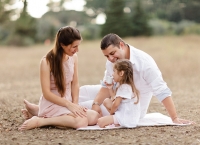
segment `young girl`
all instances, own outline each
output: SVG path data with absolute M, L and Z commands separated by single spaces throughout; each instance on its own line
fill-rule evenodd
M 116 89 L 113 89 L 113 83 L 111 84 L 107 84 L 106 82 L 106 85 L 109 90 L 109 91 L 111 98 L 109 99 L 110 98 L 105 99 L 103 103 L 104 105 L 110 113 L 110 115 L 109 116 L 105 116 L 98 119 L 98 125 L 102 128 L 108 125 L 114 124 L 116 126 L 120 125 L 120 126 L 132 128 L 130 127 L 136 127 L 140 117 L 140 116 L 139 93 L 134 84 L 133 79 L 133 70 L 132 65 L 130 61 L 125 59 L 120 59 L 122 60 L 117 60 L 114 64 L 113 72 L 114 70 L 113 76 L 114 82 L 118 83 L 117 84 Z
M 78 48 L 81 42 L 81 36 L 78 30 L 72 27 L 66 26 L 68 27 L 63 27 L 57 32 L 53 49 L 48 52 L 46 56 L 42 58 L 40 65 L 40 78 L 42 93 L 39 103 L 39 109 L 38 116 L 34 116 L 23 123 L 19 130 L 26 130 L 34 128 L 48 125 L 52 125 L 62 127 L 70 127 L 75 128 L 84 127 L 90 124 L 95 124 L 99 116 L 97 112 L 91 110 L 87 110 L 83 107 L 78 105 L 79 88 L 77 66 L 77 57 L 76 52 L 78 52 Z

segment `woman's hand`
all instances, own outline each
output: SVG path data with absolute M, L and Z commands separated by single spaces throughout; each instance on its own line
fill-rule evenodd
M 91 109 L 99 113 L 100 115 L 100 117 L 102 117 L 102 113 L 101 109 L 99 105 L 92 105 L 92 108 Z
M 79 116 L 82 117 L 87 117 L 86 110 L 87 112 L 87 108 L 81 106 L 77 104 L 71 103 L 66 107 L 77 117 Z

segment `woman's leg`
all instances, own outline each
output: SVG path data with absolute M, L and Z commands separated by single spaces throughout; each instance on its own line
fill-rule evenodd
M 78 128 L 82 127 L 86 127 L 88 124 L 88 119 L 85 117 L 78 117 L 74 118 L 73 116 L 69 115 L 64 115 L 62 116 L 55 117 L 49 118 L 42 118 L 35 116 L 34 116 L 30 119 L 26 120 L 21 126 L 19 129 L 20 131 L 27 130 L 39 127 L 51 125 L 54 126 L 69 127 L 77 129 Z
M 21 109 L 22 115 L 22 117 L 26 120 L 27 120 L 33 117 L 33 115 L 29 113 L 27 109 Z
M 92 103 L 93 101 L 96 96 L 99 91 L 101 87 L 101 85 L 83 85 L 85 86 L 81 86 L 79 90 L 79 102 L 86 102 L 90 100 L 91 102 L 90 101 L 89 105 L 90 106 L 86 105 L 88 109 L 91 109 Z M 37 116 L 38 115 L 39 107 L 38 105 L 31 103 L 26 100 L 24 100 L 24 102 L 26 110 L 24 109 L 22 109 L 23 118 L 28 119 L 29 119 L 33 116 Z M 88 104 L 88 103 L 86 103 L 84 104 Z
M 35 104 L 31 103 L 26 100 L 24 100 L 24 104 L 26 109 L 22 109 L 21 111 L 24 119 L 28 120 L 29 119 L 33 117 L 34 116 L 38 116 L 39 106 Z
M 34 116 L 38 116 L 39 106 L 35 104 L 31 103 L 26 100 L 24 100 L 25 107 L 29 113 L 33 115 Z

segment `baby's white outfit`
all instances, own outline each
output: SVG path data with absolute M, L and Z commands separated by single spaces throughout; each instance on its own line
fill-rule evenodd
M 131 128 L 136 127 L 139 121 L 140 115 L 140 102 L 139 102 L 136 104 L 133 103 L 137 101 L 137 97 L 134 97 L 134 94 L 130 85 L 126 84 L 123 84 L 119 86 L 116 93 L 115 98 L 119 97 L 123 98 L 122 101 L 118 107 L 118 108 L 114 115 L 115 119 L 117 120 L 120 125 L 120 126 L 125 127 Z

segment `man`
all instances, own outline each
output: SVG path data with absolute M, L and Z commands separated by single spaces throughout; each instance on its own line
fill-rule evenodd
M 113 72 L 113 63 L 118 59 L 129 59 L 133 65 L 134 73 L 133 72 L 135 86 L 139 90 L 140 94 L 141 118 L 143 118 L 144 117 L 146 113 L 151 99 L 153 95 L 157 97 L 160 102 L 162 102 L 174 123 L 189 123 L 190 121 L 178 118 L 174 104 L 171 95 L 172 93 L 163 79 L 160 71 L 152 57 L 146 53 L 133 47 L 133 46 L 126 44 L 118 35 L 114 34 L 109 34 L 105 36 L 104 37 L 101 42 L 101 49 L 103 53 L 107 58 L 105 76 L 103 77 L 110 76 L 111 76 Z M 105 98 L 111 97 L 109 95 L 108 89 L 105 86 L 103 82 L 102 85 L 94 100 L 92 105 L 92 109 L 100 113 L 101 115 L 101 111 L 100 106 Z

